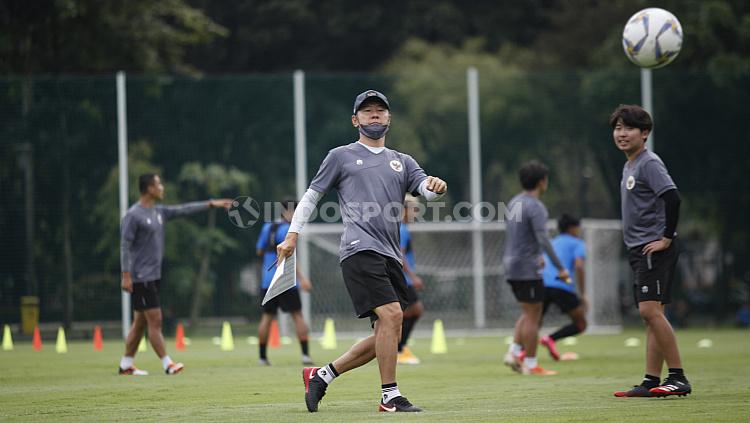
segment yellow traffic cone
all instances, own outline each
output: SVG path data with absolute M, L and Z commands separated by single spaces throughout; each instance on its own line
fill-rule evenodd
M 3 338 L 2 349 L 5 351 L 9 351 L 13 350 L 13 342 L 10 327 L 8 324 L 4 325 Z
M 141 340 L 138 347 L 138 352 L 143 352 L 147 351 L 147 347 L 146 336 L 144 335 Z
M 231 327 L 229 322 L 225 321 L 222 327 L 222 333 L 221 338 L 220 347 L 222 351 L 234 351 L 234 346 L 233 337 Z
M 443 354 L 447 353 L 447 345 L 444 330 L 443 324 L 442 320 L 438 319 L 434 322 L 432 341 L 431 346 L 431 354 Z
M 332 318 L 326 318 L 324 328 L 324 333 L 321 342 L 321 347 L 326 350 L 333 350 L 337 348 L 337 343 L 335 331 L 335 326 L 334 322 Z
M 67 353 L 67 344 L 65 336 L 64 328 L 63 327 L 59 327 L 57 336 L 56 347 L 56 352 L 59 353 Z

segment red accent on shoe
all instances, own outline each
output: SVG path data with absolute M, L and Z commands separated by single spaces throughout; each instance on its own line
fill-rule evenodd
M 540 339 L 540 343 L 547 348 L 552 358 L 556 361 L 560 361 L 560 355 L 556 348 L 556 344 L 554 340 L 549 336 L 545 336 Z
M 305 393 L 309 393 L 309 381 L 314 377 L 317 372 L 319 368 L 317 367 L 305 367 L 307 368 L 303 368 L 302 375 L 303 380 L 305 387 Z

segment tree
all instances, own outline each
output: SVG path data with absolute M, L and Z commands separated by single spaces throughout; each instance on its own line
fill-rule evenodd
M 118 70 L 181 73 L 195 73 L 197 69 L 184 60 L 186 47 L 208 42 L 215 38 L 227 35 L 227 30 L 210 19 L 200 10 L 189 6 L 182 0 L 117 0 L 109 1 L 87 0 L 43 0 L 31 2 L 20 0 L 8 0 L 0 4 L 0 23 L 4 29 L 0 42 L 0 72 L 7 74 L 64 73 L 90 73 L 113 72 Z
M 218 197 L 226 193 L 235 196 L 239 193 L 248 191 L 252 181 L 251 176 L 234 168 L 228 169 L 218 164 L 212 163 L 204 166 L 197 162 L 184 163 L 178 179 L 187 186 L 185 190 L 193 199 L 201 196 Z M 200 262 L 200 269 L 194 281 L 189 324 L 191 329 L 195 328 L 199 318 L 204 297 L 210 289 L 207 284 L 211 254 L 220 254 L 228 248 L 238 248 L 238 243 L 225 235 L 221 230 L 216 228 L 216 209 L 209 209 L 208 220 L 206 230 L 196 236 L 195 243 L 202 251 Z

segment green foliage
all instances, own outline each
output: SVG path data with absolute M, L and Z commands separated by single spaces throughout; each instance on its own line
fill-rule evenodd
M 227 34 L 227 30 L 213 21 L 200 10 L 189 6 L 182 0 L 122 0 L 108 1 L 86 0 L 51 0 L 30 2 L 13 0 L 4 5 L 5 18 L 3 35 L 0 39 L 0 72 L 24 74 L 37 73 L 111 72 L 119 70 L 154 71 L 182 73 L 196 73 L 196 68 L 185 61 L 186 47 L 204 43 Z
M 229 251 L 238 249 L 241 245 L 221 227 L 206 228 L 205 217 L 197 217 L 171 220 L 166 226 L 164 283 L 162 287 L 166 305 L 172 315 L 183 316 L 187 314 L 193 286 L 198 274 L 198 265 L 205 254 L 219 257 Z M 214 162 L 204 166 L 196 161 L 183 164 L 179 177 L 174 183 L 163 177 L 165 188 L 165 204 L 174 204 L 248 191 L 253 184 L 254 177 L 235 168 L 227 168 Z M 95 250 L 104 257 L 104 267 L 108 274 L 120 274 L 120 233 L 118 169 L 114 167 L 101 188 L 92 215 L 92 222 L 101 234 Z M 153 164 L 153 149 L 147 141 L 141 140 L 130 145 L 128 158 L 129 174 L 129 206 L 140 197 L 136 182 L 140 173 L 162 173 L 161 169 Z M 218 273 L 213 272 L 209 275 L 212 283 L 201 285 L 200 295 L 211 298 Z M 93 290 L 90 283 L 80 289 Z M 106 278 L 102 282 L 110 283 L 112 278 Z
M 585 83 L 576 73 L 524 72 L 514 59 L 526 54 L 515 47 L 507 47 L 494 54 L 484 52 L 483 41 L 476 39 L 459 48 L 448 45 L 432 45 L 422 40 L 410 40 L 382 71 L 394 77 L 393 89 L 397 98 L 408 99 L 408 103 L 399 106 L 406 109 L 395 117 L 394 137 L 397 141 L 396 147 L 409 152 L 416 151 L 415 157 L 430 165 L 427 172 L 464 184 L 451 185 L 450 196 L 455 199 L 468 199 L 468 145 L 466 77 L 466 68 L 476 66 L 479 74 L 484 200 L 494 202 L 507 201 L 520 190 L 516 174 L 518 167 L 526 160 L 537 158 L 552 164 L 552 189 L 544 201 L 552 206 L 553 214 L 562 211 L 582 213 L 589 203 L 599 205 L 590 215 L 605 216 L 614 212 L 611 192 L 601 174 L 600 164 L 594 160 L 598 153 L 583 140 L 576 120 L 581 118 L 579 110 L 570 105 L 578 105 L 580 100 L 578 87 Z M 588 174 L 589 186 L 582 187 L 580 181 L 583 173 Z M 410 143 L 402 142 L 404 138 L 411 139 Z

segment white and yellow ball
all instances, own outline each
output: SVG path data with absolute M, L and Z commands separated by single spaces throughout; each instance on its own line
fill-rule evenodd
M 646 68 L 660 68 L 672 62 L 678 55 L 682 47 L 683 33 L 681 25 L 677 18 L 670 12 L 659 8 L 647 8 L 636 13 L 629 19 L 623 31 L 622 44 L 627 57 L 638 66 Z

